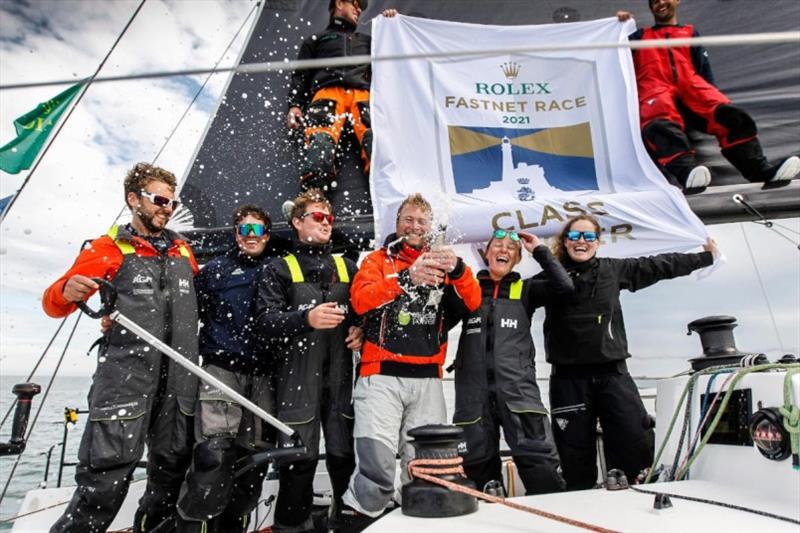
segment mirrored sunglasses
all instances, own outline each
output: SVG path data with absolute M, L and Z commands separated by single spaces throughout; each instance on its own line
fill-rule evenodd
M 321 223 L 327 219 L 328 224 L 332 225 L 335 218 L 333 214 L 323 212 L 319 211 L 314 211 L 305 213 L 299 217 L 301 219 L 305 217 L 310 216 L 314 222 Z
M 586 242 L 593 242 L 597 240 L 598 236 L 597 232 L 593 231 L 567 231 L 566 238 L 571 241 L 578 241 L 582 236 Z
M 498 229 L 494 231 L 493 237 L 497 239 L 503 239 L 508 236 L 512 241 L 516 242 L 520 241 L 520 235 L 515 231 L 506 230 L 502 229 Z
M 175 199 L 171 199 L 165 196 L 159 195 L 142 190 L 141 189 L 139 195 L 146 198 L 155 205 L 159 207 L 165 207 L 169 205 L 171 206 L 173 210 L 177 209 L 180 204 L 180 201 Z
M 252 234 L 256 237 L 261 237 L 265 235 L 269 230 L 268 225 L 260 223 L 246 223 L 238 225 L 237 230 L 238 235 L 243 237 L 247 237 Z

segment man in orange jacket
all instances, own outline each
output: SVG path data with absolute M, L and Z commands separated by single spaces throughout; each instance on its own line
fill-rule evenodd
M 105 331 L 88 400 L 89 416 L 80 446 L 75 477 L 77 487 L 67 508 L 50 532 L 105 532 L 124 501 L 134 471 L 146 444 L 148 449 L 148 482 L 134 521 L 134 531 L 148 531 L 173 514 L 180 486 L 189 463 L 193 436 L 193 419 L 197 390 L 196 378 L 116 323 Z M 132 214 L 131 223 L 121 227 L 116 226 L 84 248 L 69 271 L 47 289 L 43 297 L 44 311 L 52 317 L 64 317 L 76 310 L 78 302 L 86 301 L 99 287 L 91 278 L 102 278 L 111 282 L 117 290 L 115 308 L 195 363 L 198 359 L 197 308 L 193 279 L 199 268 L 188 245 L 178 234 L 164 228 L 179 204 L 175 197 L 176 180 L 173 173 L 146 163 L 138 163 L 128 174 L 124 182 L 125 200 Z
M 413 456 L 413 449 L 408 442 L 407 431 L 418 426 L 447 423 L 441 380 L 447 345 L 448 322 L 458 313 L 475 311 L 481 303 L 481 290 L 470 268 L 447 246 L 429 246 L 432 210 L 430 204 L 418 193 L 404 199 L 397 213 L 396 232 L 388 237 L 383 248 L 366 256 L 351 286 L 351 302 L 355 311 L 365 317 L 364 338 L 357 384 L 354 392 L 356 469 L 343 499 L 346 506 L 341 515 L 351 526 L 348 531 L 361 530 L 383 512 L 395 492 L 395 455 L 400 452 L 403 481 L 408 481 L 406 465 Z

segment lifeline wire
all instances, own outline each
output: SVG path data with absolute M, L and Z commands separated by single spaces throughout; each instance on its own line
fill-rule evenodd
M 93 78 L 93 83 L 119 81 L 229 72 L 254 74 L 275 71 L 318 69 L 332 67 L 352 66 L 379 62 L 434 59 L 447 59 L 459 57 L 488 57 L 518 53 L 549 52 L 557 52 L 570 50 L 620 49 L 671 48 L 675 47 L 698 46 L 710 47 L 717 46 L 768 44 L 800 44 L 800 31 L 789 31 L 686 38 L 597 43 L 545 45 L 507 48 L 478 49 L 474 50 L 430 53 L 403 54 L 380 56 L 358 55 L 341 58 L 331 58 L 300 60 L 287 60 L 255 63 L 221 68 L 201 68 L 150 72 Z M 76 80 L 70 79 L 0 85 L 0 90 L 74 84 Z
M 56 331 L 50 340 L 33 368 L 26 379 L 26 382 L 30 382 L 44 358 L 66 322 L 67 318 L 66 316 L 60 323 Z M 10 414 L 16 405 L 17 402 L 16 397 L 12 402 L 3 418 L 0 422 L 0 430 L 7 420 Z
M 37 421 L 57 375 L 73 336 L 81 319 L 82 314 L 78 314 L 66 343 L 45 391 L 42 396 L 40 404 L 34 417 L 29 426 L 25 439 L 28 440 L 33 431 Z M 13 478 L 16 469 L 24 452 L 17 456 L 6 483 L 0 496 L 0 502 L 2 502 Z

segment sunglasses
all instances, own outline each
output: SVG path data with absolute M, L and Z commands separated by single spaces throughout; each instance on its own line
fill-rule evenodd
M 140 190 L 139 194 L 147 199 L 155 205 L 159 207 L 163 207 L 170 206 L 173 210 L 177 209 L 180 204 L 180 201 L 163 196 L 152 193 L 142 190 Z
M 593 242 L 597 240 L 598 236 L 597 232 L 593 231 L 576 231 L 567 231 L 566 238 L 571 241 L 578 241 L 582 236 L 586 242 Z
M 314 211 L 305 213 L 299 217 L 301 219 L 305 217 L 310 216 L 315 222 L 320 223 L 327 220 L 328 224 L 331 225 L 333 224 L 335 218 L 333 214 L 323 212 L 319 211 Z
M 516 242 L 520 241 L 520 235 L 515 231 L 506 230 L 502 229 L 498 229 L 494 231 L 493 236 L 496 239 L 503 239 L 508 236 L 512 241 Z
M 251 233 L 256 237 L 263 237 L 269 231 L 269 227 L 267 224 L 257 223 L 246 223 L 238 225 L 237 230 L 238 235 L 244 237 L 248 237 Z

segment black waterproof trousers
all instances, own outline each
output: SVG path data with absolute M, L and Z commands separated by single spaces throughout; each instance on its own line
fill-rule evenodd
M 569 367 L 555 365 L 550 380 L 550 401 L 553 432 L 568 490 L 579 490 L 593 488 L 598 480 L 596 443 L 598 418 L 603 431 L 605 458 L 608 469 L 622 469 L 632 483 L 639 471 L 651 465 L 654 453 L 654 444 L 652 420 L 645 409 L 635 383 L 627 372 L 607 372 L 607 367 L 616 367 L 613 363 L 609 365 L 596 365 L 599 369 L 596 375 L 569 372 Z
M 78 533 L 105 532 L 118 512 L 127 494 L 133 472 L 146 444 L 148 449 L 147 485 L 133 524 L 135 533 L 149 531 L 173 513 L 179 490 L 190 459 L 193 417 L 182 414 L 174 396 L 167 397 L 159 395 L 153 402 L 153 407 L 145 410 L 140 417 L 131 419 L 127 425 L 102 420 L 88 420 L 78 453 L 79 461 L 75 476 L 77 487 L 66 511 L 51 529 L 51 533 L 70 532 Z M 124 447 L 112 455 L 102 449 L 105 444 L 120 441 L 111 435 L 113 431 L 127 431 Z M 94 458 L 105 456 L 104 463 L 97 463 Z

